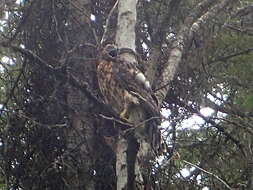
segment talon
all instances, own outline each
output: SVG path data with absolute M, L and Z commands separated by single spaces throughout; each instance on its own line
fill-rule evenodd
M 120 114 L 120 119 L 128 121 L 127 110 L 128 109 L 124 109 Z

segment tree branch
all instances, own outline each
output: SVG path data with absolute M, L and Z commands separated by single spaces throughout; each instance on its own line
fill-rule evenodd
M 252 52 L 253 50 L 253 48 L 248 48 L 248 49 L 237 52 L 230 55 L 225 56 L 216 58 L 215 60 L 209 62 L 208 65 L 219 61 L 227 61 L 227 60 L 237 56 L 248 54 Z
M 203 172 L 208 174 L 214 177 L 226 186 L 228 189 L 233 190 L 227 183 L 218 176 L 212 173 L 207 171 L 200 167 L 185 160 L 183 160 L 183 162 L 200 170 Z
M 185 23 L 181 28 L 177 36 L 175 36 L 176 38 L 172 45 L 172 49 L 171 49 L 169 58 L 166 64 L 166 66 L 162 73 L 160 82 L 160 86 L 164 86 L 165 87 L 156 92 L 156 97 L 157 95 L 160 105 L 161 105 L 166 96 L 168 90 L 169 90 L 170 86 L 169 84 L 172 80 L 173 79 L 179 64 L 181 62 L 182 58 L 183 52 L 185 49 L 185 44 L 187 44 L 188 40 L 193 38 L 194 34 L 194 33 L 198 32 L 200 28 L 204 26 L 210 20 L 226 7 L 231 4 L 235 2 L 237 0 L 223 0 L 222 2 L 218 3 L 214 6 L 209 11 L 204 14 L 195 22 L 194 21 L 196 16 L 200 14 L 203 10 L 203 2 L 201 3 L 196 7 L 190 15 L 186 18 Z M 211 2 L 207 0 L 204 2 L 208 4 Z

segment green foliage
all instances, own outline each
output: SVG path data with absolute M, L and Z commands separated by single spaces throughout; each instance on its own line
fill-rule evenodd
M 5 109 L 1 110 L 0 127 L 0 166 L 3 172 L 0 177 L 0 189 L 29 189 L 33 190 L 68 189 L 68 182 L 78 185 L 94 180 L 97 189 L 113 189 L 115 181 L 115 166 L 112 147 L 105 143 L 104 134 L 101 122 L 99 104 L 91 108 L 87 106 L 99 96 L 94 71 L 89 68 L 87 58 L 97 59 L 97 40 L 101 39 L 107 15 L 115 1 L 94 1 L 88 6 L 90 10 L 86 11 L 80 10 L 68 0 L 34 0 L 24 2 L 19 5 L 15 4 L 7 4 L 0 11 L 1 20 L 7 11 L 10 17 L 2 24 L 0 34 L 0 43 L 9 42 L 8 47 L 0 45 L 0 59 L 1 63 L 0 80 L 0 103 Z M 163 106 L 171 112 L 166 119 L 169 124 L 165 128 L 166 139 L 169 149 L 166 157 L 152 168 L 148 165 L 146 182 L 154 183 L 152 188 L 159 184 L 161 189 L 202 189 L 207 186 L 211 189 L 226 189 L 225 185 L 213 175 L 218 176 L 222 179 L 232 188 L 241 188 L 250 187 L 253 168 L 251 168 L 252 156 L 253 70 L 252 31 L 247 28 L 243 28 L 240 17 L 233 17 L 233 13 L 241 6 L 246 5 L 252 1 L 245 1 L 235 7 L 230 7 L 207 23 L 195 36 L 199 44 L 185 44 L 187 48 L 183 55 L 182 62 L 165 100 Z M 183 1 L 152 1 L 140 1 L 138 12 L 139 23 L 136 27 L 138 51 L 144 60 L 148 60 L 154 46 L 160 48 L 161 56 L 156 60 L 159 65 L 166 64 L 173 39 L 168 40 L 168 36 L 173 34 L 176 38 L 180 28 L 196 5 L 201 0 Z M 95 123 L 95 133 L 99 136 L 94 141 L 95 147 L 90 146 L 92 154 L 88 151 L 83 156 L 79 147 L 91 139 L 82 137 L 90 132 L 85 127 L 81 133 L 72 128 L 70 113 L 79 113 L 82 109 L 88 111 L 90 121 L 81 120 L 85 125 L 91 121 Z M 185 127 L 184 120 L 198 116 L 204 119 L 197 129 L 192 129 L 190 125 Z M 69 104 L 69 87 L 75 88 L 74 100 L 78 99 L 78 95 L 82 94 L 84 105 L 77 101 L 72 108 Z M 79 18 L 85 13 L 84 20 L 88 18 L 91 11 L 97 19 L 92 22 L 78 22 Z M 214 111 L 213 115 L 205 116 L 200 111 L 202 107 L 211 107 Z M 66 145 L 66 136 L 73 132 L 71 143 L 77 145 L 70 150 Z M 77 81 L 81 81 L 81 87 L 69 82 L 73 77 Z M 186 168 L 190 171 L 190 176 L 185 176 L 181 171 Z M 35 55 L 18 51 L 18 48 L 29 50 Z M 191 162 L 204 170 L 200 170 L 183 161 Z M 10 58 L 11 64 L 2 60 L 4 56 Z M 115 137 L 113 125 L 112 131 L 107 131 L 111 136 Z M 93 159 L 91 164 L 87 165 L 89 157 Z M 75 140 L 81 137 L 82 142 L 77 143 Z M 164 68 L 158 67 L 158 74 Z M 83 177 L 81 170 L 86 172 Z M 71 76 L 70 71 L 76 74 Z M 79 73 L 81 78 L 76 77 Z M 83 114 L 77 115 L 82 118 Z M 207 11 L 212 8 L 208 6 Z M 143 46 L 144 41 L 147 47 Z

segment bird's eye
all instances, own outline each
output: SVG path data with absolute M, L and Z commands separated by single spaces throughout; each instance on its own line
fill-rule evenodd
M 112 49 L 108 51 L 110 52 L 108 54 L 112 57 L 117 57 L 118 55 L 118 50 L 115 48 Z

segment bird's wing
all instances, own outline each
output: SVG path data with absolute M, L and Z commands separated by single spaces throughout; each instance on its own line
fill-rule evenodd
M 147 89 L 145 86 L 145 81 L 139 81 L 137 77 L 140 73 L 144 76 L 141 71 L 137 68 L 136 64 L 122 59 L 117 59 L 113 66 L 113 74 L 115 78 L 121 87 L 122 88 L 126 90 L 133 96 L 137 97 L 141 103 L 141 104 L 149 114 L 152 117 L 160 117 L 160 113 L 155 100 L 153 98 L 151 89 Z

